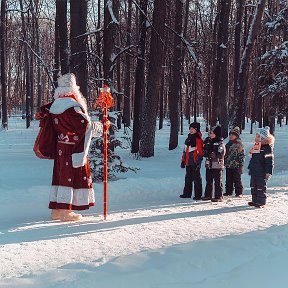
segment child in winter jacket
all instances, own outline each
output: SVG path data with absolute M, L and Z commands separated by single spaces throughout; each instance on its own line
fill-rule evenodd
M 250 151 L 251 159 L 248 167 L 251 178 L 250 187 L 251 187 L 252 201 L 247 204 L 258 208 L 262 208 L 266 203 L 266 199 L 267 197 L 266 192 L 267 182 L 270 178 L 273 172 L 274 164 L 274 154 L 273 150 L 275 139 L 270 133 L 270 127 L 265 127 L 260 129 L 258 133 L 256 133 L 255 143 L 254 147 Z
M 200 172 L 201 164 L 203 157 L 203 144 L 202 135 L 200 131 L 200 123 L 196 122 L 190 124 L 188 137 L 185 141 L 185 147 L 183 152 L 181 164 L 181 168 L 186 168 L 185 184 L 183 194 L 179 196 L 182 198 L 191 198 L 192 194 L 192 186 L 194 181 L 194 191 L 195 195 L 193 200 L 201 200 L 202 194 L 202 180 Z
M 209 134 L 209 137 L 206 138 L 204 142 L 204 157 L 206 157 L 206 183 L 205 194 L 202 200 L 210 200 L 213 202 L 219 202 L 223 201 L 222 193 L 223 193 L 222 177 L 223 177 L 224 164 L 225 146 L 223 142 L 223 138 L 221 138 L 221 126 L 217 126 L 212 128 Z M 213 183 L 214 182 L 215 193 L 215 197 L 212 199 Z
M 240 138 L 240 127 L 236 127 L 230 131 L 229 136 L 229 141 L 226 145 L 225 163 L 226 171 L 226 193 L 224 193 L 224 196 L 232 196 L 234 188 L 235 186 L 235 191 L 236 197 L 241 198 L 243 193 L 243 187 L 241 177 L 243 173 L 243 168 L 245 157 L 245 153 L 244 148 L 242 142 Z

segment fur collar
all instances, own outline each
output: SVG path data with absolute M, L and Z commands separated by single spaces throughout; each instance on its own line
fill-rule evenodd
M 55 99 L 55 100 L 52 104 L 50 109 L 50 113 L 55 114 L 61 114 L 67 110 L 68 109 L 74 107 L 81 107 L 81 105 L 72 98 L 70 97 L 67 97 L 63 98 L 59 98 Z
M 275 140 L 274 136 L 270 134 L 268 137 L 268 138 L 262 140 L 261 142 L 261 146 L 266 145 L 273 146 L 275 142 Z

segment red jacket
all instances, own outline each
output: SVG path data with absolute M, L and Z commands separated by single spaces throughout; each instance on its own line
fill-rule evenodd
M 182 157 L 182 162 L 186 163 L 185 164 L 185 166 L 194 166 L 198 164 L 201 164 L 201 162 L 203 158 L 203 143 L 202 136 L 201 132 L 197 132 L 196 145 L 195 147 L 191 147 L 190 143 L 189 134 L 188 137 L 185 141 L 185 145 Z

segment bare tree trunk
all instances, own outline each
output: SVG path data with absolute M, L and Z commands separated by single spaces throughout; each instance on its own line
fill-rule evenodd
M 129 53 L 126 54 L 125 69 L 125 74 L 124 95 L 124 101 L 123 120 L 124 126 L 129 127 L 130 127 L 131 123 L 131 71 L 130 73 L 131 65 L 131 58 L 129 54 Z M 131 44 L 131 35 L 132 15 L 132 0 L 128 0 L 128 9 L 127 28 L 127 32 L 126 47 L 129 47 Z
M 55 36 L 54 43 L 54 61 L 53 74 L 53 78 L 54 86 L 57 87 L 57 80 L 60 73 L 60 36 L 59 32 L 60 28 L 59 23 L 60 19 L 59 18 L 59 14 L 57 13 L 57 9 L 58 7 L 56 6 L 55 28 L 54 33 L 54 38 Z M 56 4 L 57 6 L 57 1 Z
M 270 128 L 270 133 L 274 135 L 275 129 L 275 117 L 277 109 L 277 106 L 275 104 L 279 101 L 278 97 L 272 96 L 269 100 L 270 103 L 276 103 L 273 105 L 269 105 L 268 116 L 268 124 Z M 273 98 L 273 102 L 272 100 Z
M 191 111 L 190 104 L 190 99 L 188 82 L 188 76 L 183 70 L 185 69 L 182 69 L 182 78 L 185 85 L 185 101 L 184 99 L 185 107 L 185 119 L 188 120 L 188 124 L 190 124 L 190 109 Z M 189 18 L 189 14 L 190 0 L 186 0 L 185 13 L 183 28 L 183 35 L 185 39 L 187 38 L 188 22 Z M 184 129 L 182 128 L 183 124 L 183 109 L 184 111 L 183 103 L 183 96 L 180 101 L 181 101 L 181 107 L 182 105 L 181 112 L 181 129 Z M 185 49 L 182 49 L 183 56 L 182 54 L 182 57 L 184 62 L 185 56 Z
M 34 61 L 32 53 L 28 53 L 30 54 L 30 80 L 29 78 L 30 86 L 30 102 L 31 120 L 35 119 L 34 118 Z M 34 45 L 31 47 L 35 48 Z
M 266 0 L 259 0 L 257 6 L 254 17 L 249 32 L 244 51 L 241 60 L 238 80 L 236 93 L 234 101 L 235 105 L 233 108 L 234 113 L 233 118 L 233 122 L 234 126 L 239 126 L 242 130 L 242 122 L 244 110 L 245 98 L 247 90 L 248 78 L 250 67 L 250 63 L 251 57 L 255 42 L 257 34 L 259 30 L 264 11 Z
M 162 68 L 161 83 L 160 89 L 159 94 L 160 92 L 159 99 L 160 97 L 159 106 L 159 129 L 160 131 L 163 127 L 164 120 L 165 116 L 164 105 L 165 107 L 164 101 L 165 103 L 165 96 L 166 90 L 170 90 L 168 89 L 166 89 L 166 75 L 165 71 L 167 67 L 166 60 L 168 63 L 169 61 L 170 60 L 167 61 L 167 57 L 165 60 L 165 56 L 164 56 Z M 164 32 L 164 38 L 165 36 L 164 42 L 165 40 L 164 51 L 164 55 L 167 55 L 168 46 L 169 44 L 168 42 L 170 41 L 169 36 L 168 38 L 169 32 L 167 28 Z M 169 15 L 165 16 L 168 17 L 168 16 Z
M 39 58 L 37 58 L 37 109 L 38 113 L 42 104 L 42 79 L 41 66 L 41 62 Z M 39 24 L 38 17 L 35 16 L 35 30 L 36 44 L 36 48 L 37 54 L 41 57 L 40 41 L 39 28 Z M 35 7 L 35 12 L 37 16 L 39 12 L 39 3 L 38 1 Z
M 31 118 L 30 105 L 31 95 L 30 78 L 31 80 L 30 73 L 30 65 L 28 49 L 27 42 L 26 44 L 27 38 L 27 33 L 26 28 L 24 15 L 23 8 L 23 0 L 19 0 L 19 1 L 21 12 L 22 31 L 24 42 L 25 40 L 24 47 L 25 69 L 26 89 L 26 100 L 25 98 L 26 106 L 26 128 L 30 127 Z
M 112 0 L 104 0 L 104 28 L 103 41 L 104 45 L 103 50 L 104 73 L 105 83 L 109 85 L 113 85 L 113 68 L 112 70 L 113 62 L 113 52 L 115 44 L 115 43 L 114 39 L 116 26 L 119 24 L 117 19 L 116 18 L 113 10 L 114 6 Z
M 150 157 L 154 156 L 155 134 L 156 126 L 157 110 L 159 93 L 161 72 L 162 68 L 163 60 L 163 40 L 165 24 L 166 12 L 166 0 L 155 0 L 154 2 L 153 21 L 152 19 L 153 27 L 151 37 L 150 53 L 149 58 L 149 65 L 147 79 L 147 91 L 146 95 L 144 111 L 143 116 L 143 123 L 140 144 L 140 156 L 145 157 Z
M 1 39 L 1 84 L 2 106 L 2 118 L 2 128 L 4 129 L 8 129 L 8 119 L 7 98 L 7 74 L 6 67 L 7 69 L 6 40 L 6 7 L 7 5 L 6 0 L 1 0 L 1 29 L 0 33 Z
M 115 95 L 116 101 L 117 107 L 116 105 L 116 110 L 119 111 L 117 119 L 117 128 L 120 130 L 123 122 L 123 113 L 122 109 L 123 109 L 122 104 L 123 100 L 122 83 L 122 62 L 121 56 L 117 58 L 116 67 L 116 75 L 117 89 L 118 93 Z M 120 3 L 116 1 L 112 2 L 115 4 L 113 7 L 114 14 L 116 18 L 116 19 L 120 19 Z M 121 47 L 121 37 L 122 37 L 121 33 L 117 33 L 117 41 L 115 41 L 115 46 Z
M 118 60 L 117 58 L 117 91 L 121 92 L 122 91 L 121 80 L 121 65 L 120 56 Z M 121 112 L 121 108 L 122 100 L 123 97 L 121 93 L 120 92 L 117 96 L 117 111 L 120 112 Z M 118 117 L 117 118 L 117 128 L 120 129 L 121 129 L 122 121 L 122 113 L 119 113 Z
M 235 45 L 235 49 L 234 54 L 235 52 L 234 59 L 234 97 L 235 97 L 237 89 L 237 84 L 240 66 L 241 52 L 241 33 L 242 21 L 244 9 L 244 0 L 237 0 L 236 3 L 237 14 L 236 18 L 235 33 L 235 39 L 234 41 Z
M 180 102 L 180 134 L 183 135 L 184 128 L 183 117 L 183 98 L 181 94 L 180 96 L 180 100 L 179 98 Z
M 84 96 L 84 97 L 88 98 L 88 76 L 87 53 L 87 47 L 88 49 L 87 40 L 87 26 L 88 4 L 88 0 L 70 0 L 70 15 L 71 23 L 70 36 L 71 52 L 70 67 L 70 71 L 76 75 L 77 81 L 80 87 L 80 90 Z M 67 59 L 63 59 L 63 62 L 67 61 Z
M 67 0 L 56 0 L 56 21 L 58 26 L 59 44 L 60 61 L 61 73 L 63 75 L 69 72 L 69 50 L 68 41 L 67 14 Z M 71 3 L 73 2 L 72 0 Z
M 197 67 L 196 62 L 194 66 L 193 81 L 193 89 L 192 89 L 194 96 L 193 94 L 194 100 L 193 106 L 194 122 L 197 122 L 197 100 L 198 96 L 197 93 L 198 87 L 197 70 L 198 70 Z M 195 25 L 195 40 L 197 43 L 198 39 L 198 13 L 196 14 Z M 196 48 L 195 49 L 195 53 L 197 53 Z
M 161 87 L 160 91 L 160 95 L 159 112 L 159 129 L 160 131 L 163 127 L 164 117 L 164 96 L 165 86 L 164 88 L 165 82 L 165 74 L 164 70 L 165 68 L 163 66 L 162 72 Z
M 178 147 L 178 138 L 180 114 L 179 107 L 180 102 L 181 84 L 181 73 L 180 73 L 182 65 L 183 56 L 182 51 L 182 42 L 180 36 L 182 33 L 183 24 L 182 26 L 183 18 L 183 4 L 184 4 L 182 0 L 176 0 L 175 24 L 174 25 L 175 32 L 174 39 L 174 52 L 172 66 L 172 78 L 169 87 L 169 100 L 170 122 L 170 129 L 169 150 L 172 150 Z
M 225 139 L 228 134 L 228 69 L 228 37 L 229 19 L 231 4 L 231 0 L 220 0 L 220 4 L 219 19 L 217 35 L 217 44 L 216 61 L 215 65 L 213 87 L 214 85 L 213 94 L 213 106 L 212 123 L 214 126 L 218 120 L 222 127 L 222 135 Z
M 100 79 L 103 77 L 102 72 L 102 65 L 101 61 L 99 61 L 101 53 L 102 39 L 101 41 L 102 36 L 101 33 L 97 33 L 96 36 L 96 47 L 97 55 L 98 59 L 96 61 L 95 68 L 95 72 L 96 78 Z M 101 27 L 102 19 L 102 0 L 97 0 L 97 23 L 96 28 L 98 31 Z M 102 82 L 99 80 L 96 81 L 98 87 L 99 86 L 100 86 Z M 93 4 L 91 5 L 94 5 L 94 1 Z
M 194 78 L 193 76 L 194 80 L 193 78 L 194 82 L 193 85 L 194 89 L 193 87 L 194 100 L 193 107 L 194 107 L 193 111 L 194 117 L 194 122 L 197 122 L 197 106 L 198 108 L 197 97 L 198 97 L 197 92 L 198 87 L 197 80 L 197 67 L 195 64 L 194 70 L 194 74 L 193 72 Z
M 147 11 L 148 0 L 140 0 L 140 6 L 141 10 L 139 14 L 139 22 L 140 30 L 138 44 L 137 62 L 136 66 L 135 83 L 135 97 L 134 104 L 133 125 L 133 129 L 132 144 L 131 153 L 139 153 L 139 143 L 141 135 L 142 105 L 144 103 L 145 83 L 144 84 L 145 76 L 145 55 L 146 33 L 146 20 L 145 15 Z

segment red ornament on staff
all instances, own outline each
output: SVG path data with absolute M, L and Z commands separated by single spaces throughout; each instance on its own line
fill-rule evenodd
M 108 140 L 108 134 L 110 126 L 110 122 L 108 118 L 108 109 L 113 106 L 113 98 L 111 94 L 109 86 L 104 84 L 102 89 L 101 87 L 100 89 L 100 93 L 98 97 L 95 102 L 94 107 L 97 108 L 103 109 L 103 117 L 102 121 L 103 125 L 103 136 L 104 134 L 103 144 L 104 172 L 103 170 L 104 174 L 103 180 L 104 184 L 104 195 L 103 199 L 104 208 L 103 212 L 104 216 L 104 220 L 106 220 L 107 215 L 108 211 Z

